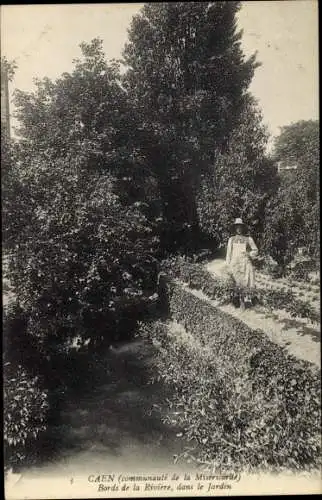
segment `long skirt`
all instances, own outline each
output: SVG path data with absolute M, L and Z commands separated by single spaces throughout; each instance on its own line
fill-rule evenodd
M 248 257 L 241 257 L 231 262 L 229 268 L 232 276 L 237 286 L 243 288 L 254 288 L 255 284 L 255 271 L 253 265 Z

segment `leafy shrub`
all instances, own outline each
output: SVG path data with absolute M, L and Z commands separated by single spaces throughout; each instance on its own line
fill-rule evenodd
M 194 263 L 193 260 L 183 255 L 178 256 L 174 256 L 162 262 L 160 267 L 163 273 L 173 278 L 178 279 L 186 283 L 193 288 L 201 290 L 213 299 L 219 299 L 223 302 L 227 302 L 231 301 L 235 291 L 234 281 L 227 275 L 227 279 L 214 279 L 210 273 L 205 268 L 202 264 Z
M 201 262 L 206 260 L 210 258 L 212 254 L 212 251 L 209 249 L 202 249 L 200 250 L 194 254 L 193 258 L 194 262 Z
M 5 461 L 6 467 L 18 465 L 30 457 L 27 452 L 37 447 L 37 440 L 46 429 L 46 420 L 48 408 L 48 396 L 46 391 L 41 388 L 38 377 L 30 377 L 21 365 L 16 365 L 7 361 L 4 367 L 4 429 Z
M 285 270 L 283 266 L 278 264 L 272 257 L 268 255 L 264 255 L 264 256 L 258 258 L 253 261 L 254 268 L 262 273 L 263 273 L 273 278 L 278 278 L 276 279 L 283 277 L 285 273 Z
M 171 410 L 167 417 L 184 429 L 184 438 L 192 441 L 194 450 L 189 452 L 189 457 L 202 465 L 210 465 L 221 470 L 231 468 L 247 471 L 315 468 L 320 462 L 320 379 L 318 370 L 309 364 L 286 354 L 282 348 L 270 342 L 262 332 L 251 330 L 242 323 L 230 317 L 183 289 L 181 285 L 173 282 L 168 284 L 171 317 L 186 328 L 185 334 L 173 330 L 172 326 L 159 322 L 142 327 L 142 334 L 151 340 L 157 350 L 154 368 L 159 376 L 173 388 L 175 395 L 169 403 Z
M 29 196 L 26 200 L 26 219 L 20 212 L 16 214 L 14 204 L 6 213 L 9 227 L 14 227 L 19 221 L 20 231 L 16 231 L 15 247 L 10 255 L 9 265 L 10 277 L 18 302 L 28 316 L 28 329 L 30 334 L 37 339 L 39 346 L 46 351 L 48 342 L 53 344 L 58 340 L 62 343 L 78 334 L 94 340 L 103 338 L 110 339 L 114 335 L 129 331 L 133 322 L 141 313 L 155 289 L 157 270 L 154 254 L 158 241 L 139 206 L 124 207 L 113 192 L 113 184 L 109 175 L 88 173 L 80 159 L 52 160 L 39 157 L 29 164 L 16 167 L 15 174 L 22 185 L 28 188 Z
M 304 281 L 309 282 L 309 273 L 316 271 L 316 264 L 315 260 L 311 259 L 302 260 L 291 262 L 288 268 L 288 278 L 298 281 Z
M 11 363 L 15 366 L 22 365 L 31 377 L 39 375 L 39 370 L 41 362 L 39 355 L 39 350 L 37 344 L 32 337 L 28 336 L 27 329 L 28 320 L 26 315 L 16 302 L 12 302 L 5 307 L 3 313 L 3 359 L 5 363 Z

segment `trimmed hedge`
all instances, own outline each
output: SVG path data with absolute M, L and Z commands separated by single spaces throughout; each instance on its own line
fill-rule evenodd
M 228 279 L 215 278 L 207 271 L 203 265 L 195 263 L 183 256 L 178 256 L 162 262 L 162 271 L 169 276 L 180 280 L 186 283 L 191 287 L 202 291 L 210 298 L 214 300 L 220 300 L 221 303 L 236 303 L 239 293 L 247 293 L 251 298 L 254 304 L 258 304 L 266 307 L 271 310 L 284 309 L 294 317 L 298 316 L 304 318 L 306 318 L 313 322 L 319 323 L 321 318 L 319 312 L 307 301 L 303 301 L 298 299 L 290 289 L 286 291 L 261 289 L 257 287 L 255 289 L 246 291 L 236 287 L 233 281 L 227 277 Z
M 157 349 L 156 369 L 160 377 L 173 386 L 175 393 L 172 404 L 171 420 L 184 427 L 184 437 L 197 443 L 197 447 L 188 454 L 201 464 L 211 463 L 217 467 L 252 471 L 256 470 L 309 469 L 316 468 L 321 462 L 320 417 L 320 395 L 321 391 L 319 370 L 313 365 L 289 355 L 283 348 L 273 343 L 260 331 L 253 331 L 241 322 L 233 318 L 193 295 L 179 284 L 172 281 L 168 283 L 168 298 L 171 317 L 192 334 L 192 341 L 183 341 L 171 334 L 166 326 L 152 325 L 145 328 L 145 335 L 151 339 Z
M 229 358 L 234 365 L 242 360 L 243 363 L 254 354 L 258 354 L 258 348 L 265 353 L 272 352 L 280 358 L 281 352 L 288 361 L 289 367 L 300 366 L 306 370 L 312 364 L 305 361 L 300 360 L 288 354 L 285 349 L 271 342 L 265 334 L 259 330 L 252 330 L 242 322 L 226 313 L 215 308 L 210 304 L 198 298 L 193 295 L 179 284 L 172 281 L 168 283 L 169 304 L 171 316 L 201 338 L 206 337 L 208 342 L 208 332 L 217 332 L 211 339 L 212 347 L 218 349 L 224 348 L 229 350 Z

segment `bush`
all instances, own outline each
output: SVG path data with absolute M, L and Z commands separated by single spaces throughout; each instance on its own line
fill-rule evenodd
M 100 356 L 93 352 L 89 352 L 90 346 L 84 348 L 82 338 L 75 339 L 71 342 L 65 342 L 48 338 L 40 345 L 27 327 L 28 323 L 28 316 L 15 302 L 4 308 L 3 328 L 4 394 L 5 448 L 5 456 L 6 468 L 13 468 L 29 465 L 45 458 L 51 458 L 54 452 L 52 438 L 50 434 L 52 422 L 56 428 L 60 415 L 60 403 L 74 391 L 92 388 L 96 382 L 91 369 L 100 365 Z M 92 377 L 87 377 L 90 369 Z M 80 346 L 76 344 L 75 340 L 79 340 Z
M 104 338 L 108 341 L 125 332 L 129 332 L 149 301 L 149 296 L 155 291 L 157 271 L 155 252 L 158 242 L 146 218 L 136 204 L 129 207 L 122 205 L 113 191 L 113 182 L 108 174 L 89 174 L 78 159 L 47 161 L 43 158 L 39 158 L 26 167 L 21 165 L 14 170 L 19 182 L 28 188 L 29 196 L 26 212 L 29 218 L 24 219 L 21 213 L 16 214 L 14 204 L 6 213 L 8 226 L 14 228 L 19 221 L 20 231 L 16 231 L 15 246 L 9 258 L 10 279 L 19 304 L 28 316 L 28 331 L 46 351 L 49 338 L 52 344 L 59 340 L 62 344 L 77 335 L 99 341 Z
M 320 382 L 319 371 L 312 365 L 289 356 L 281 347 L 270 342 L 262 332 L 251 330 L 242 323 L 230 317 L 183 289 L 181 285 L 171 282 L 169 286 L 170 313 L 173 319 L 186 328 L 185 335 L 159 322 L 142 328 L 143 334 L 152 341 L 157 351 L 154 369 L 176 392 L 170 403 L 171 411 L 168 418 L 184 429 L 183 437 L 194 442 L 194 451 L 189 451 L 189 457 L 197 463 L 223 469 L 236 469 L 249 472 L 257 470 L 273 471 L 316 468 L 320 462 Z
M 284 266 L 279 265 L 270 255 L 265 255 L 254 260 L 253 263 L 255 269 L 262 273 L 266 274 L 271 277 L 274 278 L 280 278 L 284 276 L 285 272 Z
M 233 280 L 228 276 L 223 279 L 214 279 L 212 275 L 208 272 L 202 264 L 196 263 L 191 259 L 183 255 L 174 256 L 162 262 L 160 267 L 164 274 L 184 282 L 193 288 L 201 290 L 213 299 L 220 299 L 222 303 L 229 302 L 232 300 L 236 290 Z
M 296 260 L 290 263 L 288 267 L 288 278 L 298 281 L 304 281 L 309 282 L 309 277 L 310 273 L 316 271 L 317 267 L 316 265 L 316 261 L 312 259 L 304 259 L 300 260 Z
M 7 361 L 4 367 L 4 429 L 5 463 L 6 467 L 14 467 L 22 464 L 26 459 L 30 459 L 30 455 L 36 451 L 37 445 L 37 441 L 42 433 L 46 430 L 46 420 L 48 408 L 48 397 L 47 393 L 40 385 L 38 377 L 30 377 L 21 365 L 16 365 Z
M 3 317 L 3 358 L 5 363 L 7 362 L 11 363 L 15 366 L 22 365 L 31 378 L 39 375 L 40 374 L 42 362 L 40 349 L 36 339 L 32 336 L 28 334 L 27 328 L 28 322 L 28 317 L 21 307 L 16 302 L 12 302 L 4 308 Z

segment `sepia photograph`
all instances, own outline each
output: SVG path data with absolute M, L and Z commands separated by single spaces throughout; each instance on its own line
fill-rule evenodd
M 1 158 L 4 475 L 6 500 L 36 500 L 98 498 L 206 497 L 307 494 L 322 494 L 321 413 L 320 236 L 318 2 L 314 0 L 118 3 L 15 4 L 1 5 Z

